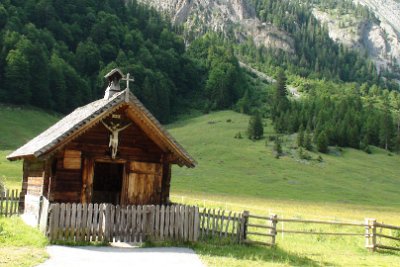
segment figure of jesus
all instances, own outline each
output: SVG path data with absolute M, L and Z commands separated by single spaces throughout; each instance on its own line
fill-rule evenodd
M 120 127 L 120 124 L 111 122 L 110 125 L 107 125 L 102 119 L 102 124 L 111 132 L 110 136 L 109 147 L 110 147 L 112 151 L 111 155 L 112 159 L 115 159 L 117 154 L 119 139 L 119 133 L 127 128 L 132 124 L 130 123 L 124 126 Z

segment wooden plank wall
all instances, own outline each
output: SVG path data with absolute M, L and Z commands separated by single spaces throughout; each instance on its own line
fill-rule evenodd
M 167 203 L 169 194 L 170 168 L 170 164 L 162 161 L 165 157 L 164 152 L 134 123 L 119 134 L 119 142 L 117 160 L 126 162 L 126 175 L 123 189 L 121 193 L 122 199 L 121 203 L 138 205 Z M 60 152 L 57 156 L 57 166 L 55 174 L 51 180 L 51 184 L 52 192 L 49 197 L 51 201 L 60 202 L 90 202 L 90 192 L 93 181 L 88 176 L 93 175 L 93 165 L 97 161 L 112 163 L 110 156 L 109 139 L 110 133 L 101 122 L 97 124 L 73 141 L 65 146 L 65 152 Z M 121 119 L 125 124 L 130 120 L 125 116 L 124 108 L 114 113 L 120 115 Z M 110 116 L 104 120 L 110 120 Z M 87 188 L 82 188 L 84 184 Z M 92 168 L 91 171 L 86 171 Z
M 64 160 L 66 154 L 67 156 L 72 155 L 64 152 L 66 151 L 60 151 L 55 157 L 55 172 L 53 175 L 52 173 L 49 198 L 50 201 L 63 202 L 80 202 L 81 198 L 82 184 L 81 168 L 76 168 L 72 169 L 69 159 Z M 67 165 L 64 164 L 67 162 Z
M 136 124 L 132 124 L 127 128 L 119 133 L 119 141 L 117 158 L 129 161 L 156 162 L 160 162 L 163 152 Z M 109 146 L 109 142 L 110 132 L 106 129 L 102 123 L 98 123 L 85 133 L 66 146 L 67 149 L 82 151 L 82 156 L 94 158 L 106 158 L 110 159 Z M 124 124 L 130 121 L 126 116 L 123 109 L 122 109 L 112 114 L 119 115 Z M 109 117 L 104 120 L 107 122 Z
M 25 159 L 23 165 L 23 174 L 22 189 L 20 194 L 19 213 L 23 213 L 24 209 L 25 195 L 29 192 L 30 194 L 39 195 L 43 193 L 44 186 L 45 166 L 45 161 L 37 160 L 31 160 Z
M 47 230 L 47 234 L 52 242 L 58 240 L 78 242 L 80 241 L 93 242 L 142 242 L 146 240 L 166 240 L 189 241 L 193 242 L 198 240 L 200 232 L 199 229 L 199 207 L 178 205 L 168 206 L 156 206 L 152 205 L 142 206 L 130 206 L 122 207 L 118 205 L 104 204 L 87 204 L 55 203 L 50 205 L 49 212 L 49 224 Z

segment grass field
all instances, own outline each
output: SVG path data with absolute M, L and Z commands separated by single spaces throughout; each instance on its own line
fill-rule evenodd
M 195 195 L 199 194 L 235 196 L 288 201 L 341 204 L 358 204 L 363 205 L 400 207 L 400 158 L 397 154 L 389 156 L 387 152 L 377 148 L 373 148 L 373 154 L 369 155 L 361 151 L 350 149 L 339 150 L 332 147 L 333 153 L 328 155 L 321 154 L 323 161 L 301 161 L 298 157 L 289 155 L 288 148 L 292 145 L 290 140 L 285 144 L 288 155 L 276 160 L 272 151 L 273 142 L 269 142 L 266 147 L 264 140 L 254 142 L 245 138 L 236 140 L 233 136 L 240 131 L 245 137 L 248 120 L 247 116 L 229 111 L 223 111 L 182 121 L 169 125 L 169 130 L 199 163 L 195 169 L 173 168 L 172 192 L 182 192 Z M 265 131 L 267 135 L 275 135 L 269 123 Z M 314 159 L 319 156 L 315 153 L 311 153 Z M 290 153 L 296 154 L 293 149 Z
M 4 218 L 0 217 L 0 266 L 9 267 L 27 267 L 36 265 L 47 258 L 47 254 L 44 247 L 47 245 L 47 240 L 37 229 L 27 226 L 21 219 L 16 217 L 8 218 Z
M 317 153 L 310 153 L 314 160 L 308 161 L 300 160 L 292 144 L 296 136 L 287 136 L 284 147 L 285 156 L 277 160 L 272 152 L 272 141 L 266 144 L 265 140 L 254 142 L 244 138 L 249 117 L 230 111 L 224 111 L 201 116 L 183 119 L 168 126 L 169 130 L 198 162 L 198 166 L 194 169 L 174 167 L 171 192 L 173 201 L 216 207 L 237 211 L 248 210 L 252 213 L 266 215 L 274 212 L 280 216 L 313 219 L 362 221 L 367 217 L 372 217 L 387 223 L 400 225 L 400 157 L 374 147 L 373 154 L 369 155 L 358 150 L 331 148 L 331 154 L 321 154 L 323 160 L 319 163 Z M 222 245 L 217 241 L 199 243 L 192 246 L 208 266 L 398 266 L 400 262 L 400 254 L 388 252 L 372 253 L 365 250 L 363 237 L 338 237 L 286 235 L 278 235 L 277 239 L 278 247 L 274 249 L 256 246 Z M 4 177 L 6 184 L 9 188 L 19 188 L 21 181 L 22 162 L 6 162 L 5 157 L 14 148 L 20 145 L 55 121 L 57 117 L 39 113 L 32 117 L 29 111 L 18 110 L 14 131 L 3 125 L 13 122 L 12 111 L 0 107 L 0 118 L 1 132 L 7 132 L 3 147 L 8 149 L 0 150 L 0 177 Z M 299 224 L 292 227 L 302 229 L 334 231 L 358 231 L 363 234 L 364 229 L 341 229 L 316 225 L 307 226 Z M 27 136 L 11 133 L 25 130 L 25 125 L 36 125 Z M 275 134 L 267 120 L 266 136 Z M 234 139 L 237 132 L 242 132 L 243 139 Z M 285 229 L 291 228 L 285 223 Z M 0 254 L 0 262 L 4 255 Z
M 10 162 L 6 160 L 6 156 L 12 152 L 12 150 L 17 148 L 22 145 L 53 124 L 59 119 L 59 116 L 46 113 L 42 111 L 30 108 L 13 107 L 0 105 L 0 177 L 4 180 L 7 187 L 11 189 L 20 189 L 21 185 L 22 169 L 22 164 L 20 161 Z
M 357 150 L 331 148 L 331 154 L 321 154 L 323 162 L 317 161 L 319 154 L 310 153 L 314 160 L 308 161 L 301 161 L 293 148 L 293 137 L 287 137 L 284 148 L 285 156 L 277 160 L 272 152 L 273 143 L 263 140 L 255 142 L 246 139 L 234 139 L 235 134 L 239 132 L 245 137 L 248 120 L 247 116 L 228 111 L 224 111 L 179 121 L 167 127 L 170 131 L 199 163 L 195 169 L 173 168 L 172 199 L 176 201 L 240 211 L 248 210 L 252 213 L 267 215 L 273 213 L 286 217 L 333 220 L 362 221 L 366 218 L 375 218 L 379 221 L 400 225 L 400 157 L 374 147 L 372 155 Z M 231 246 L 226 247 L 215 244 L 199 244 L 195 248 L 205 262 L 211 266 L 400 266 L 400 258 L 398 253 L 384 252 L 372 254 L 364 249 L 364 237 L 339 237 L 287 235 L 277 235 L 278 249 L 255 247 Z M 363 233 L 364 229 L 328 227 L 298 224 L 291 226 L 296 229 L 335 232 L 355 232 Z M 265 130 L 266 136 L 275 134 L 268 121 Z M 291 227 L 286 224 L 286 229 Z

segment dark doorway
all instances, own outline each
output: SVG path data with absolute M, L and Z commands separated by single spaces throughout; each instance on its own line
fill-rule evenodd
M 106 163 L 96 162 L 95 165 L 94 171 L 93 186 L 92 203 L 103 203 L 120 204 L 120 198 L 122 187 L 124 164 Z

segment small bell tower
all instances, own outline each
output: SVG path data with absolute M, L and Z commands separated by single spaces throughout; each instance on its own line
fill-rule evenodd
M 109 73 L 104 76 L 107 80 L 108 78 L 108 86 L 105 92 L 104 99 L 108 99 L 112 97 L 115 94 L 121 91 L 120 86 L 120 81 L 124 76 L 124 75 L 121 70 L 120 70 L 118 68 L 111 70 Z

